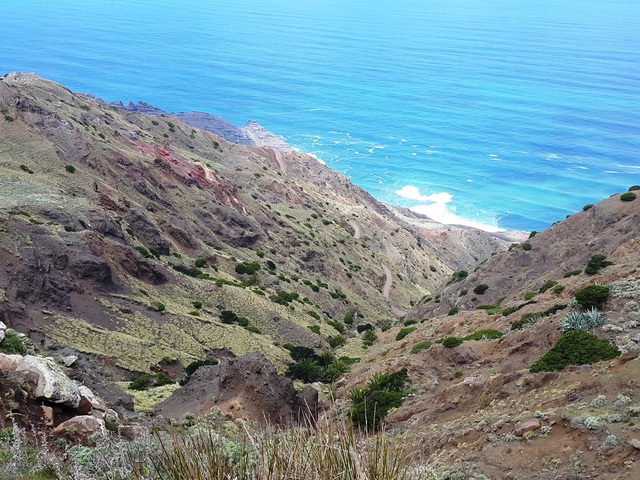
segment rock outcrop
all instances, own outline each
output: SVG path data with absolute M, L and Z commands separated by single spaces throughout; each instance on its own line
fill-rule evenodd
M 278 374 L 273 365 L 261 354 L 257 352 L 222 361 L 219 365 L 201 367 L 193 375 L 187 384 L 174 392 L 171 397 L 158 405 L 156 409 L 157 413 L 170 418 L 179 418 L 188 412 L 200 415 L 206 414 L 213 410 L 218 410 L 230 415 L 234 418 L 242 418 L 284 424 L 316 419 L 317 414 L 318 392 L 310 387 L 301 392 L 295 390 L 292 380 Z

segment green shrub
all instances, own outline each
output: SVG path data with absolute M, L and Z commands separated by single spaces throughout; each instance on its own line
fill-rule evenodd
M 276 294 L 269 297 L 272 302 L 276 303 L 281 305 L 288 306 L 290 302 L 295 301 L 299 299 L 299 293 L 280 291 Z
M 487 284 L 479 284 L 481 285 L 477 285 L 473 290 L 474 293 L 480 295 L 484 294 L 489 287 Z
M 312 332 L 319 335 L 320 333 L 320 327 L 317 325 L 313 325 L 306 327 Z
M 575 297 L 576 300 L 580 306 L 586 309 L 602 307 L 609 297 L 610 293 L 610 287 L 599 285 L 589 285 L 576 292 Z
M 564 275 L 564 278 L 568 278 L 572 276 L 580 275 L 582 272 L 582 270 L 573 270 L 568 272 L 567 271 Z
M 491 329 L 482 329 L 474 332 L 462 338 L 463 341 L 468 341 L 489 340 L 500 339 L 503 335 L 503 333 L 497 330 Z
M 431 272 L 436 272 L 437 270 L 435 266 L 431 265 L 429 268 Z
M 345 331 L 345 326 L 341 323 L 337 321 L 331 320 L 327 320 L 326 322 L 335 329 L 341 334 L 343 334 Z
M 449 348 L 453 348 L 458 346 L 462 344 L 463 342 L 464 341 L 460 338 L 456 337 L 447 337 L 438 342 L 441 343 L 444 347 Z
M 27 347 L 23 339 L 14 330 L 6 329 L 4 338 L 0 344 L 0 352 L 7 354 L 14 354 L 27 355 Z
M 207 262 L 206 260 L 202 258 L 199 258 L 195 260 L 194 264 L 196 268 L 203 268 L 207 267 Z
M 165 311 L 166 307 L 162 302 L 157 301 L 153 301 L 150 305 L 153 309 L 159 312 L 161 312 Z
M 426 350 L 430 348 L 432 344 L 432 342 L 428 341 L 423 341 L 413 346 L 410 352 L 412 354 L 416 354 L 422 351 Z
M 143 246 L 135 246 L 134 249 L 140 253 L 145 258 L 153 258 L 153 255 Z
M 364 323 L 366 324 L 361 324 L 356 327 L 356 331 L 359 333 L 361 333 L 367 330 L 372 330 L 375 328 L 369 323 Z
M 522 244 L 522 249 L 525 251 L 530 251 L 532 249 L 532 245 L 529 243 L 526 243 Z
M 241 274 L 246 274 L 250 275 L 255 273 L 260 267 L 259 263 L 255 262 L 243 262 L 236 265 L 235 269 L 236 273 Z
M 262 333 L 260 329 L 257 327 L 253 325 L 249 325 L 244 327 L 247 331 L 252 332 L 250 333 L 260 334 Z
M 560 284 L 558 284 L 554 286 L 552 290 L 553 290 L 554 293 L 558 294 L 564 291 L 565 288 L 566 287 Z
M 197 300 L 192 302 L 192 306 L 197 309 L 201 309 L 203 304 L 202 301 Z
M 405 327 L 400 330 L 396 336 L 396 341 L 399 341 L 403 339 L 408 335 L 417 329 L 416 327 Z
M 32 174 L 34 173 L 27 165 L 21 164 L 19 167 L 21 170 L 27 173 Z
M 620 198 L 621 201 L 625 201 L 627 202 L 635 200 L 637 197 L 635 193 L 631 192 L 628 192 L 621 195 Z
M 538 292 L 532 291 L 527 291 L 524 295 L 524 299 L 526 300 L 530 300 L 536 296 Z
M 635 191 L 640 190 L 640 185 L 634 185 L 632 186 L 627 190 L 631 191 Z
M 532 372 L 555 371 L 561 370 L 568 365 L 577 365 L 592 364 L 600 361 L 609 360 L 618 357 L 621 353 L 617 347 L 605 340 L 600 339 L 594 335 L 582 330 L 574 330 L 566 333 L 561 336 L 554 347 L 548 352 L 542 356 L 540 360 L 533 364 L 530 370 Z
M 539 293 L 543 293 L 557 285 L 558 282 L 553 280 L 548 280 L 540 287 L 539 292 Z
M 68 173 L 75 173 L 76 169 L 73 165 L 67 165 L 66 164 L 65 169 Z
M 352 405 L 349 413 L 352 420 L 355 425 L 368 431 L 378 431 L 381 422 L 392 408 L 397 408 L 401 406 L 404 398 L 408 392 L 406 388 L 409 379 L 407 369 L 402 369 L 392 374 L 386 373 L 378 373 L 370 380 L 366 387 L 352 390 L 349 395 Z
M 475 308 L 485 310 L 488 315 L 501 314 L 502 314 L 502 310 L 500 306 L 497 304 L 488 304 L 484 305 L 479 305 Z
M 468 276 L 468 272 L 463 270 L 459 271 L 457 271 L 453 272 L 452 277 L 449 281 L 448 284 L 449 284 L 462 281 L 464 279 Z
M 586 211 L 594 207 L 594 204 L 587 204 L 583 206 L 583 211 Z
M 153 379 L 152 375 L 148 374 L 144 374 L 135 380 L 129 384 L 129 389 L 134 390 L 146 390 L 151 387 L 152 383 L 153 383 Z
M 374 332 L 373 330 L 367 330 L 362 334 L 363 345 L 366 347 L 372 346 L 378 338 Z
M 459 312 L 459 308 L 458 307 L 454 307 L 450 309 L 448 313 L 449 316 L 452 316 L 458 313 Z
M 596 273 L 601 269 L 614 264 L 612 263 L 614 262 L 606 261 L 606 256 L 602 254 L 596 254 L 591 257 L 587 265 L 584 270 L 585 273 L 592 275 Z

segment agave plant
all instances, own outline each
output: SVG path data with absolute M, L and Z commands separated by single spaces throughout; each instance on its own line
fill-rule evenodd
M 582 330 L 587 331 L 603 324 L 606 319 L 594 308 L 591 309 L 584 312 L 569 312 L 565 318 L 561 321 L 561 327 L 565 332 L 573 330 Z

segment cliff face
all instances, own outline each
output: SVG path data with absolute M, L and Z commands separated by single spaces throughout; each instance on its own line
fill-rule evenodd
M 415 218 L 382 204 L 312 157 L 292 151 L 236 144 L 155 111 L 153 116 L 125 110 L 73 92 L 31 74 L 11 74 L 0 80 L 1 136 L 0 153 L 0 213 L 2 220 L 0 285 L 2 289 L 1 320 L 38 338 L 44 345 L 51 340 L 83 351 L 116 358 L 120 367 L 144 371 L 167 356 L 187 363 L 213 348 L 227 348 L 238 354 L 257 350 L 282 365 L 289 353 L 275 344 L 289 343 L 323 349 L 335 336 L 350 340 L 357 324 L 391 321 L 436 289 L 453 269 L 468 268 L 506 246 L 506 242 L 481 232 L 462 230 Z M 220 321 L 223 310 L 249 320 L 252 330 Z M 355 324 L 343 325 L 344 316 L 357 319 Z M 326 322 L 339 322 L 338 330 Z

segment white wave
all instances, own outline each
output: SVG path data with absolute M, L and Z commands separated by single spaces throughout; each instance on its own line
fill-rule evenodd
M 447 192 L 436 193 L 429 195 L 421 195 L 420 190 L 414 186 L 408 185 L 399 190 L 395 191 L 396 194 L 406 199 L 424 202 L 430 202 L 430 204 L 422 204 L 408 208 L 412 211 L 426 216 L 440 223 L 452 225 L 461 225 L 475 228 L 490 232 L 494 232 L 505 231 L 496 225 L 490 225 L 460 217 L 449 209 L 448 205 L 453 199 L 452 195 Z
M 604 173 L 609 174 L 623 174 L 623 172 L 615 171 L 611 170 L 608 170 L 604 171 Z

